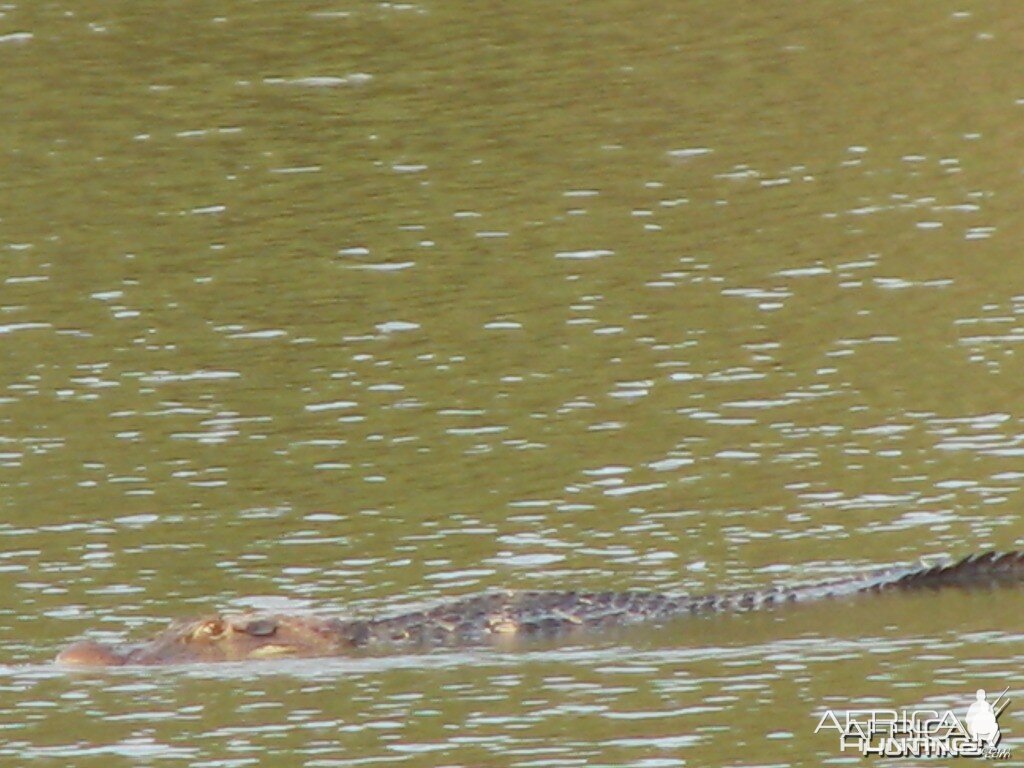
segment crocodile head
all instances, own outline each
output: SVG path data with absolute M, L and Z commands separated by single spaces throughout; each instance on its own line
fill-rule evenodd
M 170 664 L 234 661 L 287 657 L 312 657 L 329 655 L 337 652 L 344 642 L 332 621 L 310 617 L 247 613 L 243 614 L 212 615 L 195 619 L 179 619 L 147 643 L 112 645 L 88 640 L 76 642 L 61 652 L 56 659 L 57 664 L 73 666 L 161 665 Z

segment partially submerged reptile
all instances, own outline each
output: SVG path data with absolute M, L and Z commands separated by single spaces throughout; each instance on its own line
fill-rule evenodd
M 444 603 L 429 609 L 376 618 L 354 619 L 249 612 L 178 620 L 147 643 L 110 645 L 87 640 L 74 643 L 57 656 L 58 664 L 82 666 L 156 665 L 204 662 L 240 661 L 272 658 L 337 656 L 361 649 L 394 648 L 461 647 L 499 644 L 513 638 L 556 637 L 583 631 L 648 621 L 663 621 L 684 615 L 757 610 L 780 604 L 804 602 L 868 592 L 903 591 L 949 587 L 982 587 L 1024 580 L 1024 551 L 999 554 L 991 552 L 966 558 L 952 564 L 929 567 L 893 567 L 840 579 L 798 586 L 787 586 L 695 596 L 673 595 L 642 591 L 610 592 L 542 591 L 486 593 Z

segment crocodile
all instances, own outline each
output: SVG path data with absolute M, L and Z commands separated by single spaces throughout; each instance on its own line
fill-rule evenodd
M 69 646 L 57 656 L 56 663 L 69 666 L 161 665 L 343 655 L 362 650 L 499 645 L 521 638 L 555 638 L 589 630 L 633 624 L 643 621 L 663 622 L 680 616 L 758 610 L 780 605 L 871 593 L 937 589 L 949 587 L 978 588 L 1024 581 L 1024 550 L 1005 553 L 987 552 L 944 565 L 889 567 L 843 578 L 800 585 L 690 596 L 644 591 L 600 592 L 572 591 L 511 591 L 489 592 L 441 603 L 431 608 L 372 618 L 345 618 L 253 612 L 211 615 L 177 620 L 146 643 L 114 645 L 84 639 Z

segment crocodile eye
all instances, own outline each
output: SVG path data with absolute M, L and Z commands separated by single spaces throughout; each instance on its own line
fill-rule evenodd
M 216 639 L 222 636 L 226 632 L 226 627 L 223 621 L 219 617 L 207 621 L 201 624 L 193 633 L 193 638 L 204 639 Z
M 277 629 L 277 623 L 271 619 L 256 619 L 251 621 L 242 628 L 244 632 L 255 637 L 268 637 L 274 635 Z

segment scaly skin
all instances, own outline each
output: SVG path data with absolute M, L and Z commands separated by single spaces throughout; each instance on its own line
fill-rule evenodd
M 664 621 L 681 615 L 758 610 L 785 603 L 805 602 L 869 592 L 987 586 L 1024 581 L 1024 551 L 1004 554 L 987 553 L 942 566 L 889 568 L 847 578 L 799 586 L 785 586 L 749 591 L 690 596 L 637 591 L 617 592 L 587 592 L 565 591 L 487 593 L 441 604 L 428 610 L 370 619 L 346 619 L 260 613 L 228 614 L 178 620 L 145 644 L 107 645 L 88 640 L 74 643 L 56 657 L 59 664 L 73 666 L 155 665 L 255 660 L 288 657 L 321 657 L 343 655 L 358 649 L 391 648 L 463 647 L 497 644 L 516 638 L 567 636 L 576 632 L 648 621 Z

